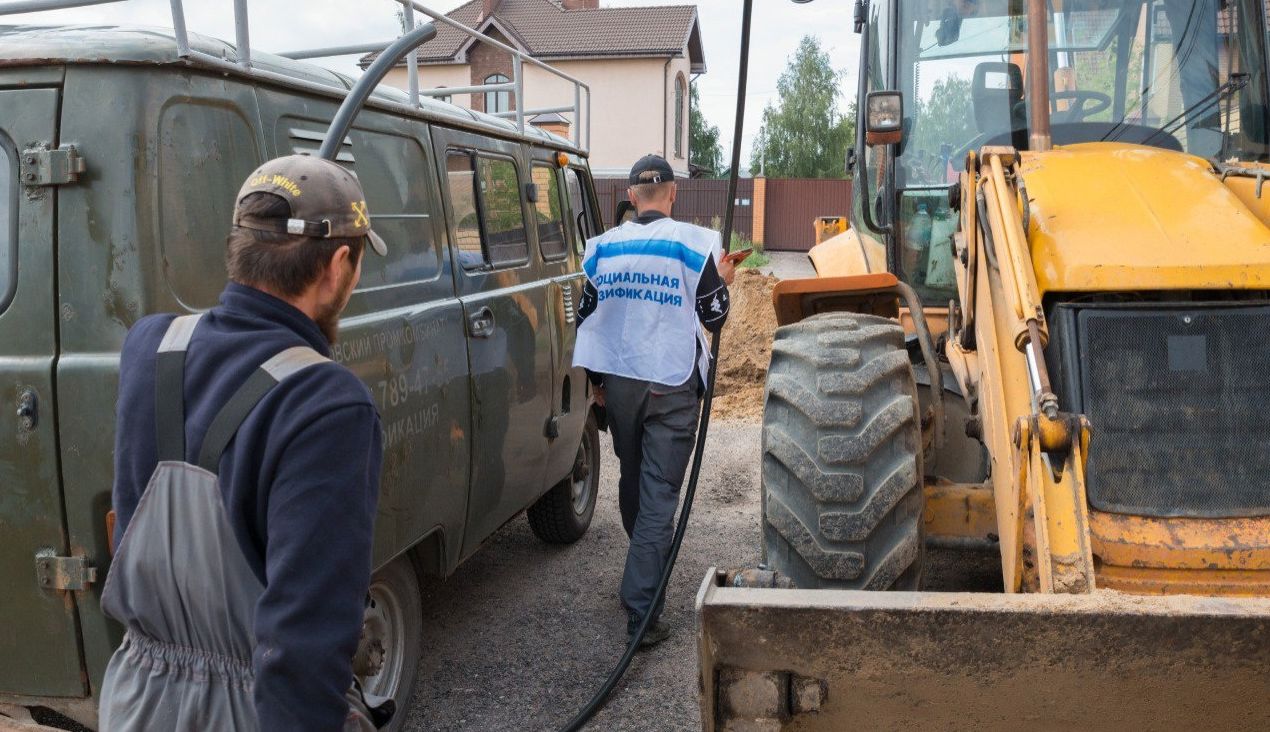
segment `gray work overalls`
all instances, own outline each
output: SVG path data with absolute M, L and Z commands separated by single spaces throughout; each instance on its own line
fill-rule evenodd
M 258 730 L 252 695 L 253 622 L 256 604 L 264 588 L 242 554 L 226 514 L 217 475 L 221 454 L 254 406 L 278 383 L 303 369 L 329 360 L 307 346 L 285 349 L 258 368 L 213 419 L 204 438 L 197 465 L 185 462 L 183 394 L 185 353 L 200 315 L 176 317 L 159 346 L 156 364 L 157 465 L 120 542 L 102 594 L 104 612 L 126 625 L 125 638 L 110 660 L 101 689 L 99 719 L 103 732 L 118 730 Z M 374 730 L 365 713 L 351 700 L 345 730 Z

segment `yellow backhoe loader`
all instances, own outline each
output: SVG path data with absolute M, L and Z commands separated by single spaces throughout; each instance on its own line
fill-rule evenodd
M 763 422 L 763 567 L 710 573 L 697 595 L 703 727 L 710 730 L 845 729 L 1270 729 L 1270 190 L 1266 7 L 1258 0 L 858 0 L 855 29 L 862 36 L 851 227 L 811 250 L 817 278 L 780 282 L 773 297 L 778 317 Z M 962 592 L 954 570 L 986 548 L 1001 576 L 995 592 Z

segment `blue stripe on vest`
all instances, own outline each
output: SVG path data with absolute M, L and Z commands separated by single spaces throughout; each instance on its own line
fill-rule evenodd
M 598 260 L 605 258 L 623 256 L 656 256 L 674 259 L 682 262 L 694 271 L 700 271 L 705 263 L 705 256 L 693 250 L 682 242 L 658 239 L 649 240 L 632 240 L 602 243 L 597 246 L 594 256 L 583 264 L 587 275 L 594 280 Z

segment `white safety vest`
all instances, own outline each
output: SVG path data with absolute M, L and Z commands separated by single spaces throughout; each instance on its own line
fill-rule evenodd
M 718 232 L 665 217 L 644 225 L 631 221 L 587 241 L 582 267 L 597 292 L 597 309 L 579 327 L 573 364 L 598 372 L 674 386 L 687 382 L 696 366 L 704 380 L 709 368 L 709 346 L 695 309 L 697 286 L 708 257 L 715 257 L 716 267 L 722 256 L 722 239 Z

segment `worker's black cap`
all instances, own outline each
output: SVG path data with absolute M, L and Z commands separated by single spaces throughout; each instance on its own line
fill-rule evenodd
M 674 182 L 674 173 L 669 163 L 661 156 L 650 154 L 638 160 L 631 169 L 629 176 L 629 185 L 670 182 Z

